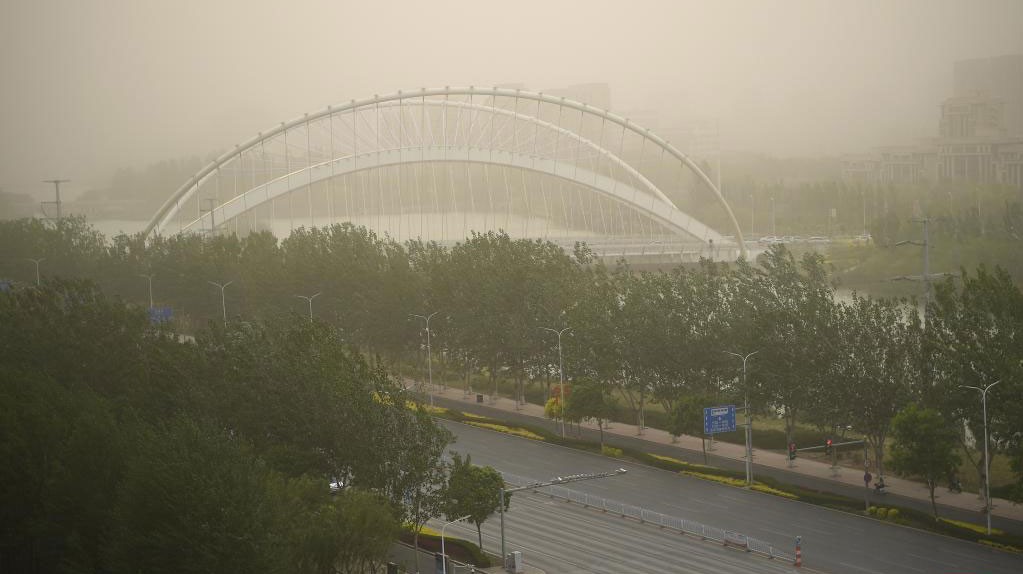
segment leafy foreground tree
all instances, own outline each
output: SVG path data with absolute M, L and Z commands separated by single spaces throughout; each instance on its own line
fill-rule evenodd
M 455 520 L 466 516 L 477 528 L 479 547 L 483 549 L 481 526 L 488 518 L 500 509 L 500 491 L 505 482 L 498 471 L 489 466 L 484 467 L 473 465 L 468 455 L 463 459 L 459 453 L 452 453 L 452 460 L 447 484 L 444 493 L 445 502 L 444 514 L 448 520 Z M 510 501 L 510 495 L 505 493 L 503 510 L 507 511 Z
M 938 518 L 934 492 L 938 481 L 943 479 L 961 463 L 956 450 L 958 442 L 957 432 L 936 410 L 920 408 L 915 405 L 911 405 L 894 418 L 892 434 L 895 442 L 892 448 L 892 464 L 894 468 L 906 474 L 923 478 L 928 486 L 934 518 Z
M 583 420 L 592 419 L 597 422 L 600 435 L 601 450 L 604 446 L 604 425 L 618 413 L 618 405 L 611 396 L 606 386 L 590 381 L 576 383 L 573 393 L 566 404 L 566 420 Z
M 409 409 L 399 387 L 339 342 L 337 333 L 304 317 L 283 318 L 271 324 L 254 323 L 198 333 L 195 343 L 184 342 L 149 324 L 143 311 L 110 299 L 87 283 L 51 280 L 45 284 L 0 292 L 0 489 L 0 572 L 211 572 L 230 571 L 323 573 L 372 571 L 384 558 L 403 516 L 403 499 L 426 481 L 449 439 L 425 414 Z M 336 477 L 349 486 L 332 497 L 327 484 Z

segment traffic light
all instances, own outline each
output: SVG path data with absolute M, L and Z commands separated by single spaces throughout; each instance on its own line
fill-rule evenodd
M 825 454 L 830 455 L 832 450 L 833 441 L 831 438 L 827 438 L 825 442 Z
M 788 447 L 789 449 L 789 460 L 794 460 L 796 457 L 796 445 L 794 442 L 790 442 Z

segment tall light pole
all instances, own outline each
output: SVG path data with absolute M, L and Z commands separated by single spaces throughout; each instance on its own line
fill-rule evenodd
M 751 192 L 750 196 L 751 204 L 751 218 L 750 235 L 750 239 L 753 240 L 754 238 L 754 232 L 755 210 L 755 199 L 753 194 Z
M 154 305 L 153 290 L 152 281 L 156 274 L 139 274 L 139 276 L 148 280 L 149 304 L 149 309 L 153 309 Z
M 748 393 L 748 389 L 746 381 L 747 363 L 748 359 L 759 352 L 759 350 L 743 355 L 727 351 L 723 351 L 727 354 L 740 358 L 743 364 L 744 409 L 746 414 L 746 430 L 745 434 L 746 440 L 746 463 L 745 467 L 746 473 L 746 481 L 747 485 L 752 485 L 753 481 L 752 470 L 752 450 L 751 445 L 752 441 L 751 430 L 751 417 Z
M 223 320 L 226 327 L 227 322 L 226 315 L 226 306 L 225 291 L 226 287 L 233 283 L 233 280 L 222 284 L 212 281 L 207 282 L 219 288 L 221 293 L 222 303 Z
M 984 468 L 985 490 L 985 510 L 987 530 L 987 535 L 991 534 L 991 503 L 989 479 L 988 437 L 986 403 L 987 391 L 1002 381 L 999 380 L 990 384 L 983 388 L 964 385 L 960 385 L 961 388 L 973 389 L 981 392 L 982 400 L 984 439 Z
M 501 546 L 501 561 L 505 560 L 506 554 L 504 520 L 505 494 L 525 490 L 529 490 L 581 481 L 612 477 L 626 473 L 627 469 L 619 468 L 610 472 L 578 474 L 555 478 L 547 481 L 536 482 L 505 490 L 503 480 L 499 493 L 500 532 Z
M 776 224 L 776 208 L 775 199 L 772 195 L 771 200 L 772 211 L 771 213 L 772 235 L 777 237 Z
M 564 413 L 566 402 L 564 394 L 563 364 L 562 345 L 562 335 L 572 328 L 568 327 L 558 330 L 545 327 L 541 327 L 542 330 L 549 331 L 556 334 L 558 339 L 559 373 L 559 398 L 561 410 L 561 436 L 565 438 L 565 418 Z
M 448 522 L 443 525 L 441 531 L 441 536 L 442 546 L 441 550 L 442 560 L 442 573 L 446 574 L 446 570 L 447 558 L 445 547 L 445 531 L 446 527 L 454 523 L 470 518 L 473 515 L 467 515 Z
M 432 355 L 431 340 L 430 319 L 435 316 L 438 312 L 435 311 L 427 316 L 412 314 L 409 316 L 425 320 L 425 323 L 427 336 L 428 358 L 428 372 L 430 391 L 430 401 L 432 407 L 433 401 L 433 392 L 434 390 L 432 380 Z
M 309 315 L 309 319 L 311 323 L 313 320 L 313 315 L 312 302 L 315 298 L 321 294 L 321 292 L 318 292 L 310 296 L 299 295 L 295 295 L 295 297 L 308 301 Z
M 44 258 L 37 258 L 39 259 L 31 258 L 26 258 L 26 260 L 35 263 L 36 281 L 37 287 L 41 285 L 40 276 L 40 269 L 39 264 L 46 259 Z
M 865 191 L 861 191 L 862 203 L 862 224 L 863 230 L 862 235 L 865 236 L 867 235 L 867 215 L 866 198 Z

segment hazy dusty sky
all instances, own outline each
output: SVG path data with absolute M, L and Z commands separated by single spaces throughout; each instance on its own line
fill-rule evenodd
M 1023 0 L 793 0 L 789 1 L 407 0 L 0 0 L 0 188 L 42 196 L 48 187 L 39 180 L 55 177 L 73 178 L 70 191 L 103 184 L 113 169 L 223 150 L 273 124 L 340 101 L 415 87 L 520 82 L 536 90 L 584 82 L 610 82 L 615 111 L 655 110 L 667 120 L 687 118 L 721 119 L 725 147 L 788 155 L 836 154 L 886 143 L 906 143 L 935 133 L 940 99 L 950 94 L 954 60 L 1023 52 Z

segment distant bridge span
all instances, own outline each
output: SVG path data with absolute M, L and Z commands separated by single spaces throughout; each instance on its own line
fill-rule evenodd
M 305 188 L 310 221 L 313 217 L 314 189 L 322 188 L 326 206 L 334 219 L 336 181 L 372 170 L 398 170 L 396 183 L 380 183 L 372 198 L 362 198 L 377 210 L 386 208 L 386 195 L 397 187 L 397 210 L 439 210 L 445 205 L 464 212 L 473 198 L 456 190 L 438 191 L 435 176 L 433 194 L 423 193 L 422 164 L 464 165 L 469 188 L 473 185 L 469 165 L 508 168 L 576 185 L 597 196 L 556 214 L 543 183 L 528 186 L 523 175 L 519 197 L 506 179 L 505 207 L 522 204 L 527 217 L 561 218 L 566 225 L 589 219 L 596 233 L 616 235 L 634 227 L 629 217 L 644 219 L 650 233 L 666 233 L 726 247 L 732 241 L 678 209 L 665 190 L 679 192 L 680 171 L 688 170 L 712 195 L 728 218 L 740 253 L 745 254 L 741 231 L 732 211 L 712 181 L 690 158 L 650 131 L 608 111 L 563 98 L 513 89 L 468 87 L 419 90 L 349 102 L 306 115 L 263 132 L 220 156 L 185 183 L 164 203 L 146 227 L 145 234 L 213 229 L 268 204 L 273 218 L 277 199 L 287 198 L 291 217 L 293 195 Z M 495 193 L 500 194 L 485 171 L 491 210 L 495 209 Z

